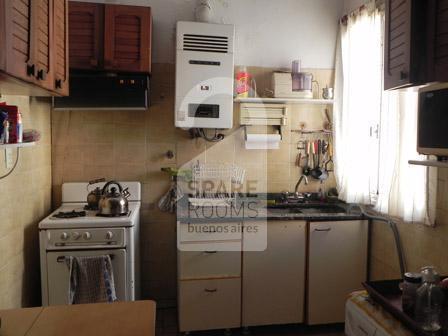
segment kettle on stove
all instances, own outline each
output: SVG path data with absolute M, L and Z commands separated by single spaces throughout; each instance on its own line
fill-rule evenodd
M 99 201 L 99 211 L 98 215 L 103 216 L 108 216 L 112 217 L 117 216 L 122 216 L 128 214 L 129 209 L 127 197 L 131 196 L 127 189 L 128 188 L 124 189 L 118 182 L 114 181 L 110 181 L 104 185 L 101 193 L 101 197 Z M 116 185 L 112 187 L 112 185 Z
M 100 199 L 102 195 L 102 190 L 99 186 L 94 189 L 89 191 L 90 186 L 101 182 L 105 182 L 105 178 L 100 178 L 88 182 L 87 189 L 89 192 L 87 196 L 87 205 L 86 209 L 91 210 L 98 210 L 99 202 Z

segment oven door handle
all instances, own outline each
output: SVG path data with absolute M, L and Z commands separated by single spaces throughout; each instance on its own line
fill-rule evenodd
M 56 260 L 58 264 L 59 263 L 62 263 L 66 261 L 67 257 L 65 256 L 58 256 Z M 110 254 L 109 257 L 113 260 L 115 255 L 114 254 Z

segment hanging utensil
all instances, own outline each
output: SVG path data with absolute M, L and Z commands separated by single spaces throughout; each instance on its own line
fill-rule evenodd
M 329 172 L 333 172 L 334 170 L 333 155 L 333 148 L 332 143 L 328 143 L 328 154 L 329 158 L 327 162 L 325 164 L 325 169 Z
M 322 174 L 322 173 L 319 166 L 320 164 L 319 160 L 320 154 L 320 148 L 321 144 L 320 140 L 316 141 L 314 143 L 313 149 L 314 147 L 314 151 L 317 155 L 317 158 L 314 163 L 315 164 L 313 169 L 311 171 L 311 176 L 315 179 L 319 179 L 319 178 Z
M 310 141 L 306 141 L 305 146 L 306 161 L 305 165 L 303 169 L 303 173 L 305 176 L 309 176 L 310 174 L 311 169 L 310 166 L 310 157 L 311 147 L 311 143 Z

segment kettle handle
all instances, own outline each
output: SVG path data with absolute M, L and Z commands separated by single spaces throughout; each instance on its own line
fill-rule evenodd
M 122 186 L 117 182 L 115 181 L 110 181 L 106 183 L 103 188 L 101 193 L 103 194 L 101 195 L 105 195 L 105 194 L 107 190 L 110 185 L 114 185 L 118 186 L 120 194 L 122 194 L 123 190 Z

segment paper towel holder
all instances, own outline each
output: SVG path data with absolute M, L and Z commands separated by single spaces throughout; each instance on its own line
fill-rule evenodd
M 278 133 L 280 136 L 280 140 L 283 140 L 282 126 L 280 125 L 270 125 L 274 127 L 278 127 Z M 248 126 L 252 126 L 250 125 L 246 125 L 242 128 L 244 128 L 244 138 L 246 142 L 248 139 L 247 133 L 248 135 L 247 128 Z

